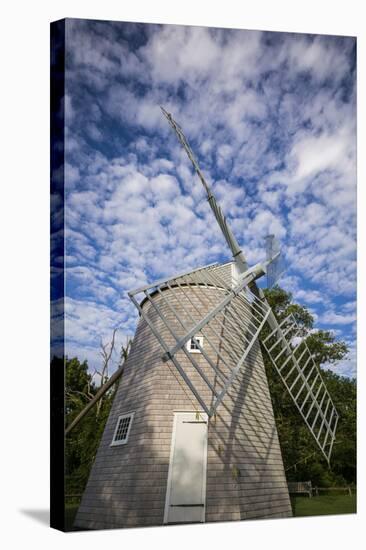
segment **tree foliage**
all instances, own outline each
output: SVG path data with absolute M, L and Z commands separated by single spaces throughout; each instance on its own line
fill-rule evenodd
M 66 494 L 80 494 L 84 489 L 89 475 L 111 406 L 116 388 L 114 388 L 101 400 L 99 409 L 95 406 L 70 433 L 66 440 Z M 66 425 L 69 425 L 72 421 L 99 389 L 95 384 L 91 375 L 88 371 L 88 361 L 81 362 L 75 357 L 70 359 L 66 358 Z
M 88 372 L 88 364 L 86 360 L 81 364 L 76 357 L 71 359 L 66 359 L 65 382 L 66 406 L 66 413 L 68 424 L 76 415 L 80 409 L 95 393 L 95 387 L 91 376 Z
M 69 432 L 66 439 L 66 494 L 75 495 L 83 492 L 97 451 L 118 385 L 118 381 L 98 399 L 96 403 Z M 66 427 L 70 425 L 97 393 L 100 388 L 105 385 L 109 378 L 109 369 L 112 356 L 115 350 L 115 336 L 118 329 L 114 329 L 110 343 L 100 343 L 101 349 L 100 353 L 102 360 L 101 369 L 90 372 L 87 361 L 81 362 L 75 357 L 70 359 L 66 357 L 65 366 Z M 127 339 L 126 344 L 121 346 L 119 361 L 119 367 L 122 367 L 128 356 L 131 345 L 131 340 Z M 99 386 L 95 381 L 95 376 L 99 376 Z
M 356 380 L 340 376 L 323 367 L 328 364 L 333 364 L 347 355 L 348 348 L 345 342 L 338 341 L 330 331 L 314 330 L 314 319 L 306 308 L 292 302 L 291 294 L 278 287 L 264 292 L 279 322 L 292 312 L 298 323 L 303 329 L 303 335 L 316 363 L 321 368 L 324 381 L 340 416 L 332 455 L 330 468 L 323 457 L 306 425 L 270 361 L 264 349 L 263 353 L 271 394 L 287 479 L 293 481 L 305 481 L 310 480 L 316 485 L 325 487 L 333 485 L 356 483 Z

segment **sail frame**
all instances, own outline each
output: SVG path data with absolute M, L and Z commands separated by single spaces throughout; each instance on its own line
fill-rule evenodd
M 302 330 L 294 316 L 292 313 L 279 323 L 273 322 L 275 315 L 271 316 L 272 331 L 261 341 L 273 365 L 321 451 L 329 464 L 335 438 L 336 430 L 339 417 L 338 413 L 322 377 L 320 369 L 316 363 L 306 343 L 306 338 L 301 336 Z M 300 342 L 294 341 L 300 338 Z

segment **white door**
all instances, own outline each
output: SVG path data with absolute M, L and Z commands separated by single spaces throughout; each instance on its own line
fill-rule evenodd
M 167 490 L 165 510 L 164 523 L 205 522 L 206 469 L 207 459 L 207 437 L 208 425 L 207 414 L 193 412 L 175 413 L 172 438 Z

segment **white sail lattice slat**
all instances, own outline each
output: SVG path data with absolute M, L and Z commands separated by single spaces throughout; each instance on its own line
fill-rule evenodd
M 231 278 L 225 277 L 219 265 L 210 265 L 130 292 L 129 296 L 161 345 L 163 361 L 171 361 L 206 413 L 212 416 L 230 388 L 259 335 L 271 309 L 246 287 L 244 281 L 233 288 Z M 195 337 L 201 336 L 204 341 L 194 340 L 198 353 L 190 353 L 186 344 Z
M 272 314 L 270 322 L 278 324 L 262 342 L 276 370 L 327 461 L 329 462 L 335 439 L 336 430 L 339 416 L 323 380 L 320 370 L 316 364 L 306 343 L 301 337 L 301 330 L 293 315 L 290 315 L 280 323 L 275 322 Z

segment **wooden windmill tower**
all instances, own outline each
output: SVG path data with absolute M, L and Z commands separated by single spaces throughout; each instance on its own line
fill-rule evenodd
M 262 342 L 277 372 L 325 457 L 329 462 L 335 437 L 338 414 L 306 343 L 300 338 L 301 330 L 291 315 L 279 323 L 255 282 L 271 266 L 273 276 L 279 253 L 273 250 L 273 240 L 267 247 L 271 252 L 264 263 L 250 267 L 208 185 L 181 129 L 169 114 L 162 109 L 188 155 L 207 193 L 208 201 L 234 259 L 224 265 L 214 264 L 196 269 L 130 292 L 129 296 L 139 311 L 140 317 L 135 336 L 75 522 L 76 526 L 91 529 L 190 522 L 220 521 L 291 516 L 291 508 L 267 379 L 259 342 L 264 324 L 269 326 Z

